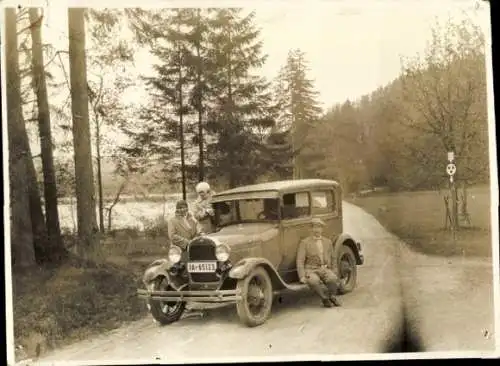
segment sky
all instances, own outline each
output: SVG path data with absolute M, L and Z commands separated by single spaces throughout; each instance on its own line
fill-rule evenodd
M 263 51 L 269 58 L 260 73 L 270 79 L 276 76 L 280 67 L 285 63 L 289 49 L 298 48 L 305 52 L 310 68 L 309 75 L 315 82 L 320 101 L 326 108 L 349 99 L 355 99 L 393 80 L 400 72 L 400 56 L 413 56 L 423 51 L 430 36 L 430 28 L 435 20 L 445 21 L 449 15 L 458 21 L 464 18 L 464 13 L 489 32 L 489 10 L 484 1 L 475 0 L 405 1 L 374 0 L 366 1 L 305 0 L 203 1 L 158 1 L 144 0 L 140 2 L 103 0 L 78 1 L 47 0 L 39 3 L 48 4 L 43 32 L 43 39 L 67 49 L 67 5 L 91 6 L 96 4 L 101 7 L 134 6 L 157 7 L 180 6 L 243 6 L 252 4 L 248 11 L 255 10 L 257 26 L 261 29 L 261 38 L 263 42 Z M 147 72 L 150 62 L 147 52 L 136 54 L 137 65 L 143 65 L 137 70 Z M 142 90 L 136 90 L 125 97 L 131 101 L 139 99 L 136 94 Z

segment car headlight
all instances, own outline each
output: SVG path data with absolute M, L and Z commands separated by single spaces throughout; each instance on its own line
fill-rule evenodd
M 177 246 L 171 246 L 168 253 L 168 257 L 171 263 L 175 264 L 179 262 L 181 260 L 182 250 L 182 249 Z
M 229 247 L 223 244 L 219 244 L 216 248 L 215 253 L 217 260 L 221 262 L 225 262 L 229 259 L 230 249 Z

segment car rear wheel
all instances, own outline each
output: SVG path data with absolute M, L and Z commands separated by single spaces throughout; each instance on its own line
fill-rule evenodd
M 237 288 L 242 297 L 236 304 L 238 316 L 243 323 L 251 328 L 262 324 L 269 318 L 271 311 L 273 299 L 273 290 L 271 280 L 266 270 L 261 267 L 257 267 L 246 277 L 238 281 Z
M 338 274 L 340 282 L 339 291 L 340 294 L 344 294 L 353 291 L 356 286 L 357 278 L 357 270 L 356 259 L 355 255 L 353 251 L 350 247 L 346 245 L 342 245 L 340 249 L 339 255 L 338 270 Z
M 149 300 L 148 303 L 150 312 L 155 320 L 162 325 L 167 325 L 175 322 L 179 320 L 184 312 L 185 311 L 186 303 L 181 301 L 173 302 L 158 300 Z M 152 291 L 161 291 L 172 290 L 168 285 L 166 278 L 162 277 L 163 278 L 156 279 L 152 287 Z

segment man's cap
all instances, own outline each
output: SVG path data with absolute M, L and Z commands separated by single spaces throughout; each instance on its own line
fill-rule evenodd
M 188 208 L 188 205 L 186 201 L 182 200 L 181 200 L 176 203 L 176 209 L 179 209 Z
M 311 225 L 314 226 L 325 226 L 325 224 L 321 219 L 317 218 L 313 218 L 311 222 Z

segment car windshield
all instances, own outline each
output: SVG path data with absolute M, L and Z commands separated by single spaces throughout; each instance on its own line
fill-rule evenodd
M 279 219 L 279 199 L 267 199 L 259 198 L 257 199 L 244 199 L 223 201 L 214 203 L 215 217 L 216 225 L 220 227 L 235 224 L 246 222 L 258 222 L 275 221 Z

